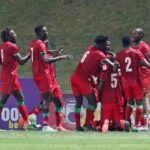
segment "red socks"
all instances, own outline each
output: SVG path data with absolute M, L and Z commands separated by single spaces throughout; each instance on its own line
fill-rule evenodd
M 133 125 L 137 127 L 141 119 L 143 112 L 143 107 L 141 107 L 143 106 L 139 107 L 136 109 L 136 113 L 135 116 L 136 114 L 135 121 L 135 125 Z
M 26 106 L 25 105 L 21 105 L 17 107 L 19 108 L 18 109 L 24 120 L 27 121 L 28 119 L 28 111 Z

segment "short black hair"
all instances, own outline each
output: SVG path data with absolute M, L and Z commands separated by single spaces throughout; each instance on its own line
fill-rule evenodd
M 122 39 L 122 43 L 124 47 L 126 46 L 130 46 L 131 44 L 131 40 L 129 36 L 123 36 Z
M 43 25 L 39 25 L 35 27 L 35 33 L 38 34 L 42 31 L 43 27 L 46 27 Z
M 10 31 L 13 30 L 9 27 L 8 27 L 2 31 L 1 34 L 2 41 L 5 42 L 9 41 L 9 39 Z
M 108 36 L 100 35 L 98 36 L 94 39 L 94 41 L 97 45 L 98 44 L 106 42 L 108 40 Z

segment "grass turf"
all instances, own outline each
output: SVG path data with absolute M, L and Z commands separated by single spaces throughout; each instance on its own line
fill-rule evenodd
M 89 133 L 67 132 L 61 132 L 45 133 L 37 131 L 6 131 L 4 132 L 0 132 L 0 150 L 25 150 L 29 149 L 36 150 L 43 150 L 43 149 L 47 150 L 51 149 L 52 150 L 101 150 L 148 150 L 149 148 L 149 142 L 150 132 L 142 132 L 134 133 L 130 132 L 130 133 L 121 132 L 115 133 L 117 132 L 111 132 L 103 134 L 101 133 Z

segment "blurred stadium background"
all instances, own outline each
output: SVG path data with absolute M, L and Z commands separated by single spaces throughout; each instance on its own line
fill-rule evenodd
M 29 41 L 34 38 L 34 27 L 38 24 L 43 24 L 47 26 L 49 33 L 50 44 L 51 48 L 58 48 L 63 45 L 66 47 L 64 53 L 71 53 L 74 57 L 74 61 L 62 61 L 55 64 L 56 70 L 56 76 L 63 92 L 66 93 L 71 93 L 71 90 L 69 82 L 69 78 L 71 74 L 74 70 L 83 52 L 88 45 L 93 44 L 93 40 L 96 36 L 100 34 L 104 34 L 110 36 L 113 51 L 118 51 L 121 47 L 120 38 L 125 34 L 131 35 L 132 31 L 135 27 L 143 27 L 145 31 L 145 40 L 149 43 L 150 35 L 150 15 L 148 14 L 150 6 L 150 0 L 0 0 L 0 28 L 1 30 L 7 26 L 13 27 L 16 31 L 18 35 L 18 42 L 20 49 L 21 54 L 26 54 L 28 50 Z M 19 76 L 24 77 L 32 77 L 30 61 L 24 66 L 19 68 Z

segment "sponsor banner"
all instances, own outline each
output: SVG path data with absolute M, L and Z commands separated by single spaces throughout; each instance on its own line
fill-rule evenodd
M 1 129 L 10 130 L 18 130 L 18 122 L 20 115 L 20 113 L 18 111 L 15 98 L 11 95 L 8 99 L 8 100 L 2 112 L 0 119 L 0 127 Z M 29 111 L 30 111 L 40 103 L 40 95 L 36 86 L 34 82 L 31 78 L 21 78 L 19 79 L 22 89 L 25 99 L 25 103 Z M 42 121 L 42 114 L 40 113 L 38 117 L 38 123 L 41 123 Z
M 0 119 L 0 129 L 9 130 L 19 130 L 18 122 L 19 120 L 20 114 L 18 111 L 15 98 L 11 95 L 8 100 L 2 112 Z M 29 112 L 39 104 L 40 102 L 41 101 L 39 92 L 32 78 L 20 78 L 19 80 L 21 84 L 23 92 L 25 99 L 25 103 L 29 111 Z M 62 98 L 63 108 L 62 112 L 63 114 L 63 119 L 62 126 L 69 130 L 74 130 L 75 128 L 74 107 L 75 109 L 75 99 L 73 95 L 71 94 L 63 94 L 63 100 Z M 55 120 L 54 105 L 52 102 L 50 105 L 50 119 L 49 117 L 50 122 L 49 122 L 51 127 L 55 128 L 56 127 Z M 87 106 L 87 101 L 84 97 L 83 106 L 81 109 L 81 122 L 82 126 L 84 124 L 86 108 Z M 100 104 L 99 102 L 95 113 L 95 119 L 98 120 L 100 119 Z M 148 114 L 148 123 L 150 123 L 150 106 L 149 101 L 147 98 Z M 37 117 L 37 123 L 42 125 L 42 113 L 40 113 Z M 132 123 L 134 123 L 134 117 L 132 114 L 131 120 L 132 118 Z
M 7 103 L 6 104 L 3 109 L 0 119 L 0 129 L 9 130 L 19 130 L 19 126 L 18 123 L 20 115 L 20 114 L 18 111 L 15 98 L 11 95 L 8 99 Z M 19 78 L 19 79 L 22 89 L 25 99 L 25 103 L 29 111 L 29 112 L 39 104 L 41 100 L 40 97 L 40 95 L 35 83 L 32 78 Z M 75 99 L 72 94 L 63 94 L 63 100 L 62 98 L 63 108 L 63 121 L 62 125 L 67 129 L 70 130 L 74 130 L 75 128 L 75 120 L 74 115 Z M 56 127 L 55 120 L 54 108 L 54 104 L 52 102 L 50 105 L 50 119 L 49 117 L 50 122 L 50 126 L 54 128 Z M 40 113 L 37 117 L 37 123 L 42 125 L 42 113 Z M 82 119 L 83 118 L 85 110 L 82 108 L 81 115 Z M 86 107 L 87 103 L 85 99 L 84 102 L 84 107 Z

